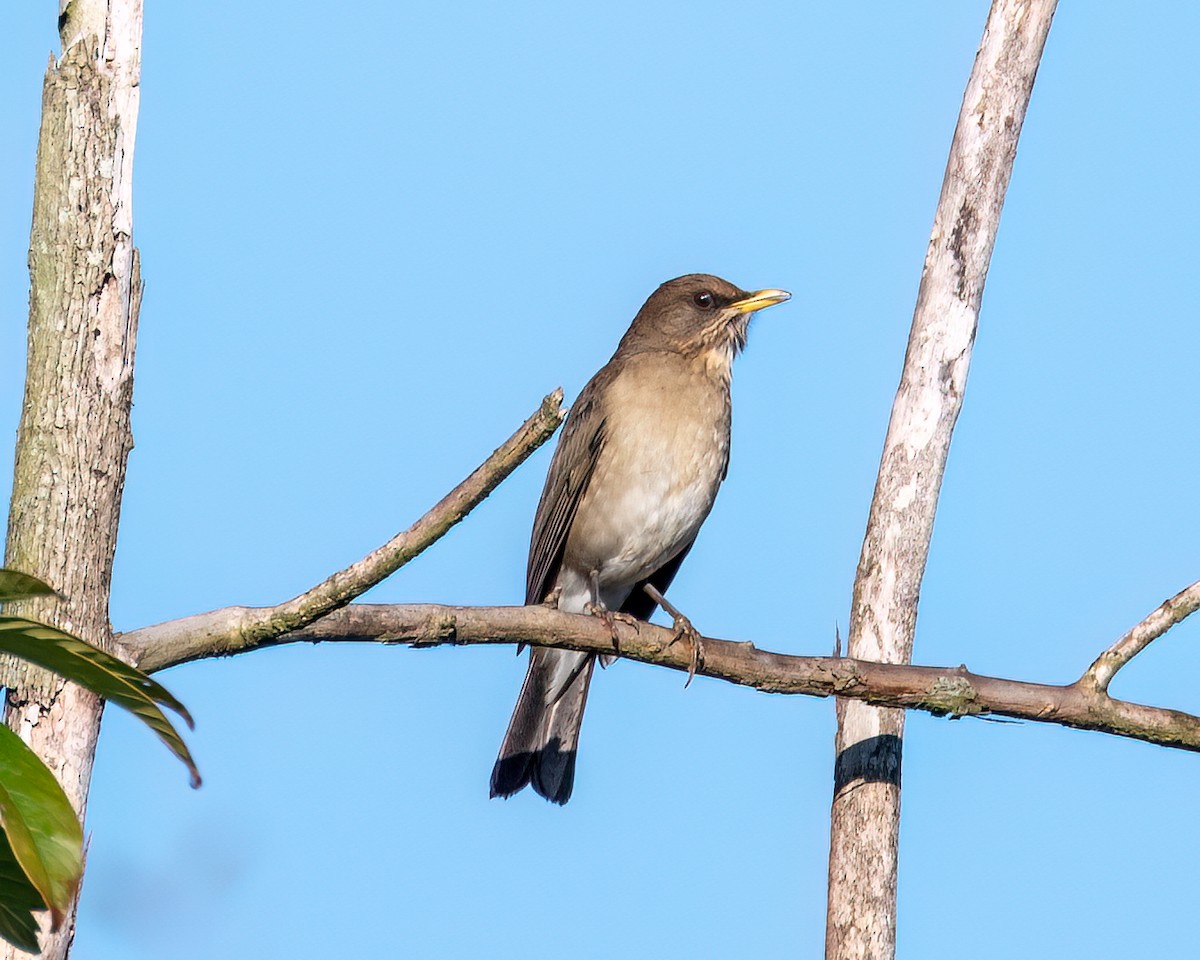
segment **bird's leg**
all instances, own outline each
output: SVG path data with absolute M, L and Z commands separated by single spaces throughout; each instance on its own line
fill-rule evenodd
M 669 602 L 661 592 L 651 584 L 647 583 L 643 588 L 646 593 L 673 618 L 674 635 L 668 645 L 673 645 L 685 637 L 689 640 L 692 652 L 685 689 L 692 681 L 698 669 L 704 663 L 704 650 L 701 636 L 695 629 L 688 618 Z
M 613 641 L 614 649 L 619 653 L 620 640 L 616 626 L 617 622 L 625 623 L 638 630 L 638 619 L 627 613 L 616 611 L 610 611 L 601 600 L 599 591 L 598 570 L 592 570 L 590 576 L 591 598 L 584 606 L 584 613 L 600 618 L 608 627 Z

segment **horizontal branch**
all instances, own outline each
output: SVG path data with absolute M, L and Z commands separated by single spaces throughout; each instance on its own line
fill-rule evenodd
M 411 527 L 365 557 L 292 600 L 270 607 L 229 607 L 135 630 L 115 638 L 126 658 L 149 673 L 183 663 L 294 642 L 363 641 L 429 646 L 447 644 L 531 644 L 613 655 L 689 672 L 694 666 L 690 645 L 672 643 L 674 631 L 647 624 L 617 624 L 619 647 L 603 620 L 542 607 L 456 607 L 433 605 L 346 605 L 354 598 L 410 560 L 447 532 L 555 431 L 563 416 L 560 390 L 546 397 L 538 411 L 478 468 Z M 1200 718 L 1179 712 L 1116 700 L 1106 694 L 1107 683 L 1118 669 L 1170 626 L 1200 608 L 1200 584 L 1195 584 L 1163 605 L 1101 656 L 1077 682 L 1067 686 L 1037 684 L 976 675 L 965 668 L 921 667 L 836 657 L 804 657 L 760 651 L 750 643 L 704 638 L 700 674 L 768 692 L 850 699 L 880 706 L 922 710 L 937 715 L 996 715 L 1097 731 L 1200 752 Z
M 544 398 L 538 410 L 484 462 L 413 525 L 367 555 L 298 596 L 271 607 L 233 607 L 144 628 L 116 637 L 122 652 L 143 670 L 154 671 L 182 661 L 171 656 L 183 636 L 215 650 L 233 644 L 259 645 L 304 626 L 351 602 L 428 548 L 468 514 L 553 434 L 565 415 L 561 407 L 563 396 L 561 387 Z
M 758 650 L 752 643 L 703 638 L 704 656 L 698 674 L 773 693 L 844 697 L 882 706 L 904 708 L 951 716 L 993 715 L 1096 731 L 1200 753 L 1200 718 L 1180 712 L 1121 701 L 1079 683 L 1064 686 L 1041 684 L 975 675 L 964 666 L 948 668 L 879 663 L 836 657 L 804 657 Z M 419 647 L 453 644 L 534 644 L 623 657 L 687 672 L 692 662 L 689 644 L 672 644 L 673 630 L 656 626 L 616 624 L 619 640 L 616 647 L 609 627 L 599 618 L 570 614 L 543 607 L 459 607 L 428 604 L 396 605 L 355 604 L 341 609 L 300 630 L 264 640 L 237 633 L 238 622 L 253 622 L 254 609 L 234 607 L 174 623 L 181 625 L 211 620 L 211 631 L 178 629 L 169 648 L 160 628 L 153 647 L 143 649 L 140 664 L 149 671 L 177 663 L 294 642 L 361 641 L 408 644 Z M 136 631 L 122 639 L 135 653 L 146 631 Z

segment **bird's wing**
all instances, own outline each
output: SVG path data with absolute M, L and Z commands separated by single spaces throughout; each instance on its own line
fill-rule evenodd
M 584 389 L 570 411 L 551 464 L 535 518 L 528 561 L 526 604 L 541 603 L 555 585 L 569 532 L 579 505 L 586 491 L 604 443 L 605 421 L 598 408 L 597 400 L 604 380 L 599 374 Z

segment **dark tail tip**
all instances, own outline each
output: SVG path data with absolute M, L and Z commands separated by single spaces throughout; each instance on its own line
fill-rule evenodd
M 493 768 L 490 784 L 490 798 L 509 797 L 531 784 L 535 792 L 551 802 L 561 805 L 566 803 L 572 794 L 576 760 L 576 751 L 560 751 L 556 740 L 540 750 L 499 757 Z
M 531 771 L 531 783 L 535 792 L 551 802 L 561 805 L 567 802 L 572 794 L 577 754 L 575 750 L 561 751 L 558 746 L 558 741 L 555 739 L 539 752 Z
M 535 754 L 528 752 L 499 757 L 494 765 L 490 782 L 490 798 L 507 798 L 518 792 L 531 782 L 531 765 Z

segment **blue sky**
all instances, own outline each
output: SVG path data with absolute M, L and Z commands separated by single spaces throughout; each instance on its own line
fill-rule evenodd
M 736 372 L 730 478 L 671 595 L 703 632 L 789 652 L 828 653 L 842 624 L 950 137 L 988 6 L 985 2 L 881 4 L 480 4 L 294 3 L 281 8 L 215 2 L 147 5 L 134 224 L 146 276 L 130 464 L 111 615 L 120 630 L 233 603 L 268 604 L 295 594 L 404 528 L 489 453 L 558 384 L 571 397 L 607 358 L 640 303 L 661 280 L 695 270 L 793 291 L 793 302 L 759 316 Z M 330 646 L 282 649 L 176 669 L 163 677 L 198 718 L 191 742 L 207 782 L 193 793 L 182 768 L 131 719 L 107 715 L 88 820 L 91 842 L 76 951 L 87 959 L 364 956 L 817 957 L 822 942 L 833 726 L 831 702 L 768 696 L 629 663 L 599 675 L 589 705 L 574 800 L 561 810 L 530 796 L 489 802 L 486 780 L 524 669 L 509 650 Z M 1122 3 L 1063 5 L 1042 63 L 990 272 L 966 402 L 953 445 L 921 605 L 915 660 L 1031 680 L 1069 682 L 1118 634 L 1200 574 L 1195 427 L 1200 391 L 1194 42 L 1200 10 L 1182 3 L 1137 15 Z M 1191 952 L 1200 760 L 1189 755 L 1054 727 L 910 716 L 904 779 L 899 957 L 914 960 L 959 944 L 987 958 L 1178 956 Z M 25 263 L 41 76 L 55 40 L 53 8 L 19 3 L 9 13 L 0 105 L 0 420 L 12 436 L 19 410 L 27 288 Z M 549 456 L 544 449 L 435 548 L 368 595 L 376 601 L 520 602 L 529 527 Z M 1200 713 L 1200 625 L 1184 623 L 1119 675 L 1114 694 Z M 0 447 L 0 494 L 6 504 L 12 452 Z

